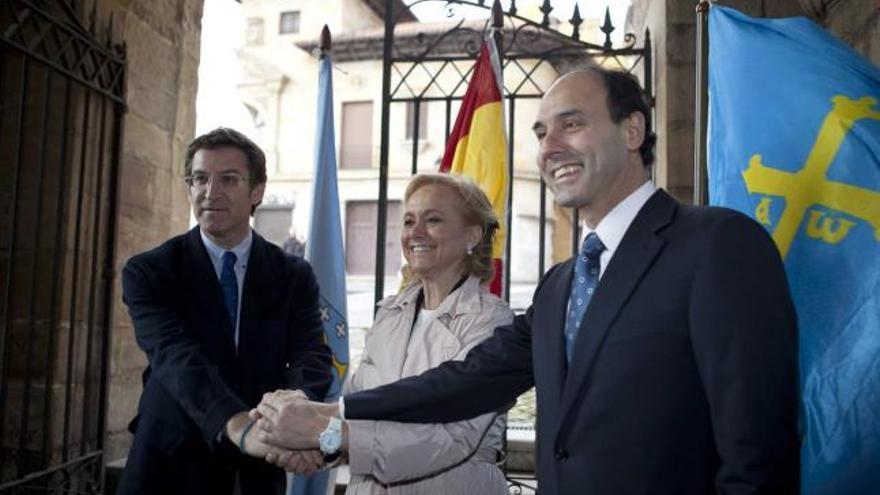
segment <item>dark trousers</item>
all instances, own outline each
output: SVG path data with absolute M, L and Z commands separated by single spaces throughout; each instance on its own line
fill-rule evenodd
M 128 457 L 117 495 L 200 495 L 284 495 L 286 487 L 286 477 L 283 470 L 265 463 L 262 459 L 247 457 L 239 453 L 234 446 L 226 442 L 211 449 L 199 438 L 188 438 L 168 445 L 145 437 L 139 431 Z

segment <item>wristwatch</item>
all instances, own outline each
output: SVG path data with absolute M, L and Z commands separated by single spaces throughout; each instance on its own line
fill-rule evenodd
M 342 437 L 342 420 L 338 417 L 334 416 L 330 418 L 327 428 L 319 435 L 319 447 L 324 457 L 325 462 L 331 462 L 337 459 L 341 455 Z

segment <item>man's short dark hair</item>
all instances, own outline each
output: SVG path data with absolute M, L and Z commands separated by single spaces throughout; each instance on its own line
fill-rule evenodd
M 592 67 L 588 70 L 599 76 L 607 92 L 607 105 L 612 122 L 619 123 L 635 112 L 640 112 L 645 118 L 645 138 L 639 150 L 644 166 L 649 169 L 654 161 L 654 149 L 656 142 L 656 135 L 651 129 L 650 107 L 647 97 L 642 89 L 638 80 L 633 74 L 627 72 L 596 67 Z
M 243 134 L 231 128 L 219 127 L 194 139 L 187 148 L 185 158 L 185 175 L 189 176 L 192 171 L 192 163 L 194 155 L 201 149 L 211 150 L 226 147 L 235 148 L 243 152 L 246 157 L 250 188 L 267 182 L 265 154 L 257 145 Z

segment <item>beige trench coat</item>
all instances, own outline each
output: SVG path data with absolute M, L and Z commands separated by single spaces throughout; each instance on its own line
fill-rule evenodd
M 346 494 L 354 495 L 404 494 L 409 495 L 436 494 L 508 494 L 503 472 L 495 464 L 497 452 L 501 450 L 506 418 L 493 413 L 460 422 L 444 424 L 408 424 L 384 421 L 349 420 L 349 460 L 351 479 Z M 422 338 L 410 345 L 410 336 L 420 284 L 416 283 L 401 292 L 380 302 L 374 325 L 367 335 L 361 363 L 346 385 L 347 391 L 352 392 L 377 387 L 432 368 L 447 360 L 464 358 L 470 349 L 490 336 L 496 326 L 509 324 L 514 316 L 508 305 L 479 286 L 479 279 L 471 277 L 441 303 Z

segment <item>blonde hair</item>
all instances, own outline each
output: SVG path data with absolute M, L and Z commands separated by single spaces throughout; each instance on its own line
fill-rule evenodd
M 417 190 L 429 185 L 438 185 L 446 187 L 457 195 L 460 200 L 455 202 L 467 225 L 480 227 L 482 231 L 481 239 L 473 249 L 471 254 L 466 256 L 464 263 L 464 275 L 472 275 L 477 277 L 483 282 L 487 282 L 492 279 L 494 273 L 492 252 L 495 235 L 500 225 L 490 202 L 485 194 L 474 181 L 467 177 L 449 174 L 422 173 L 413 176 L 406 189 L 403 200 L 407 201 Z M 414 277 L 408 265 L 402 267 L 403 279 L 400 287 L 404 287 L 410 284 Z

